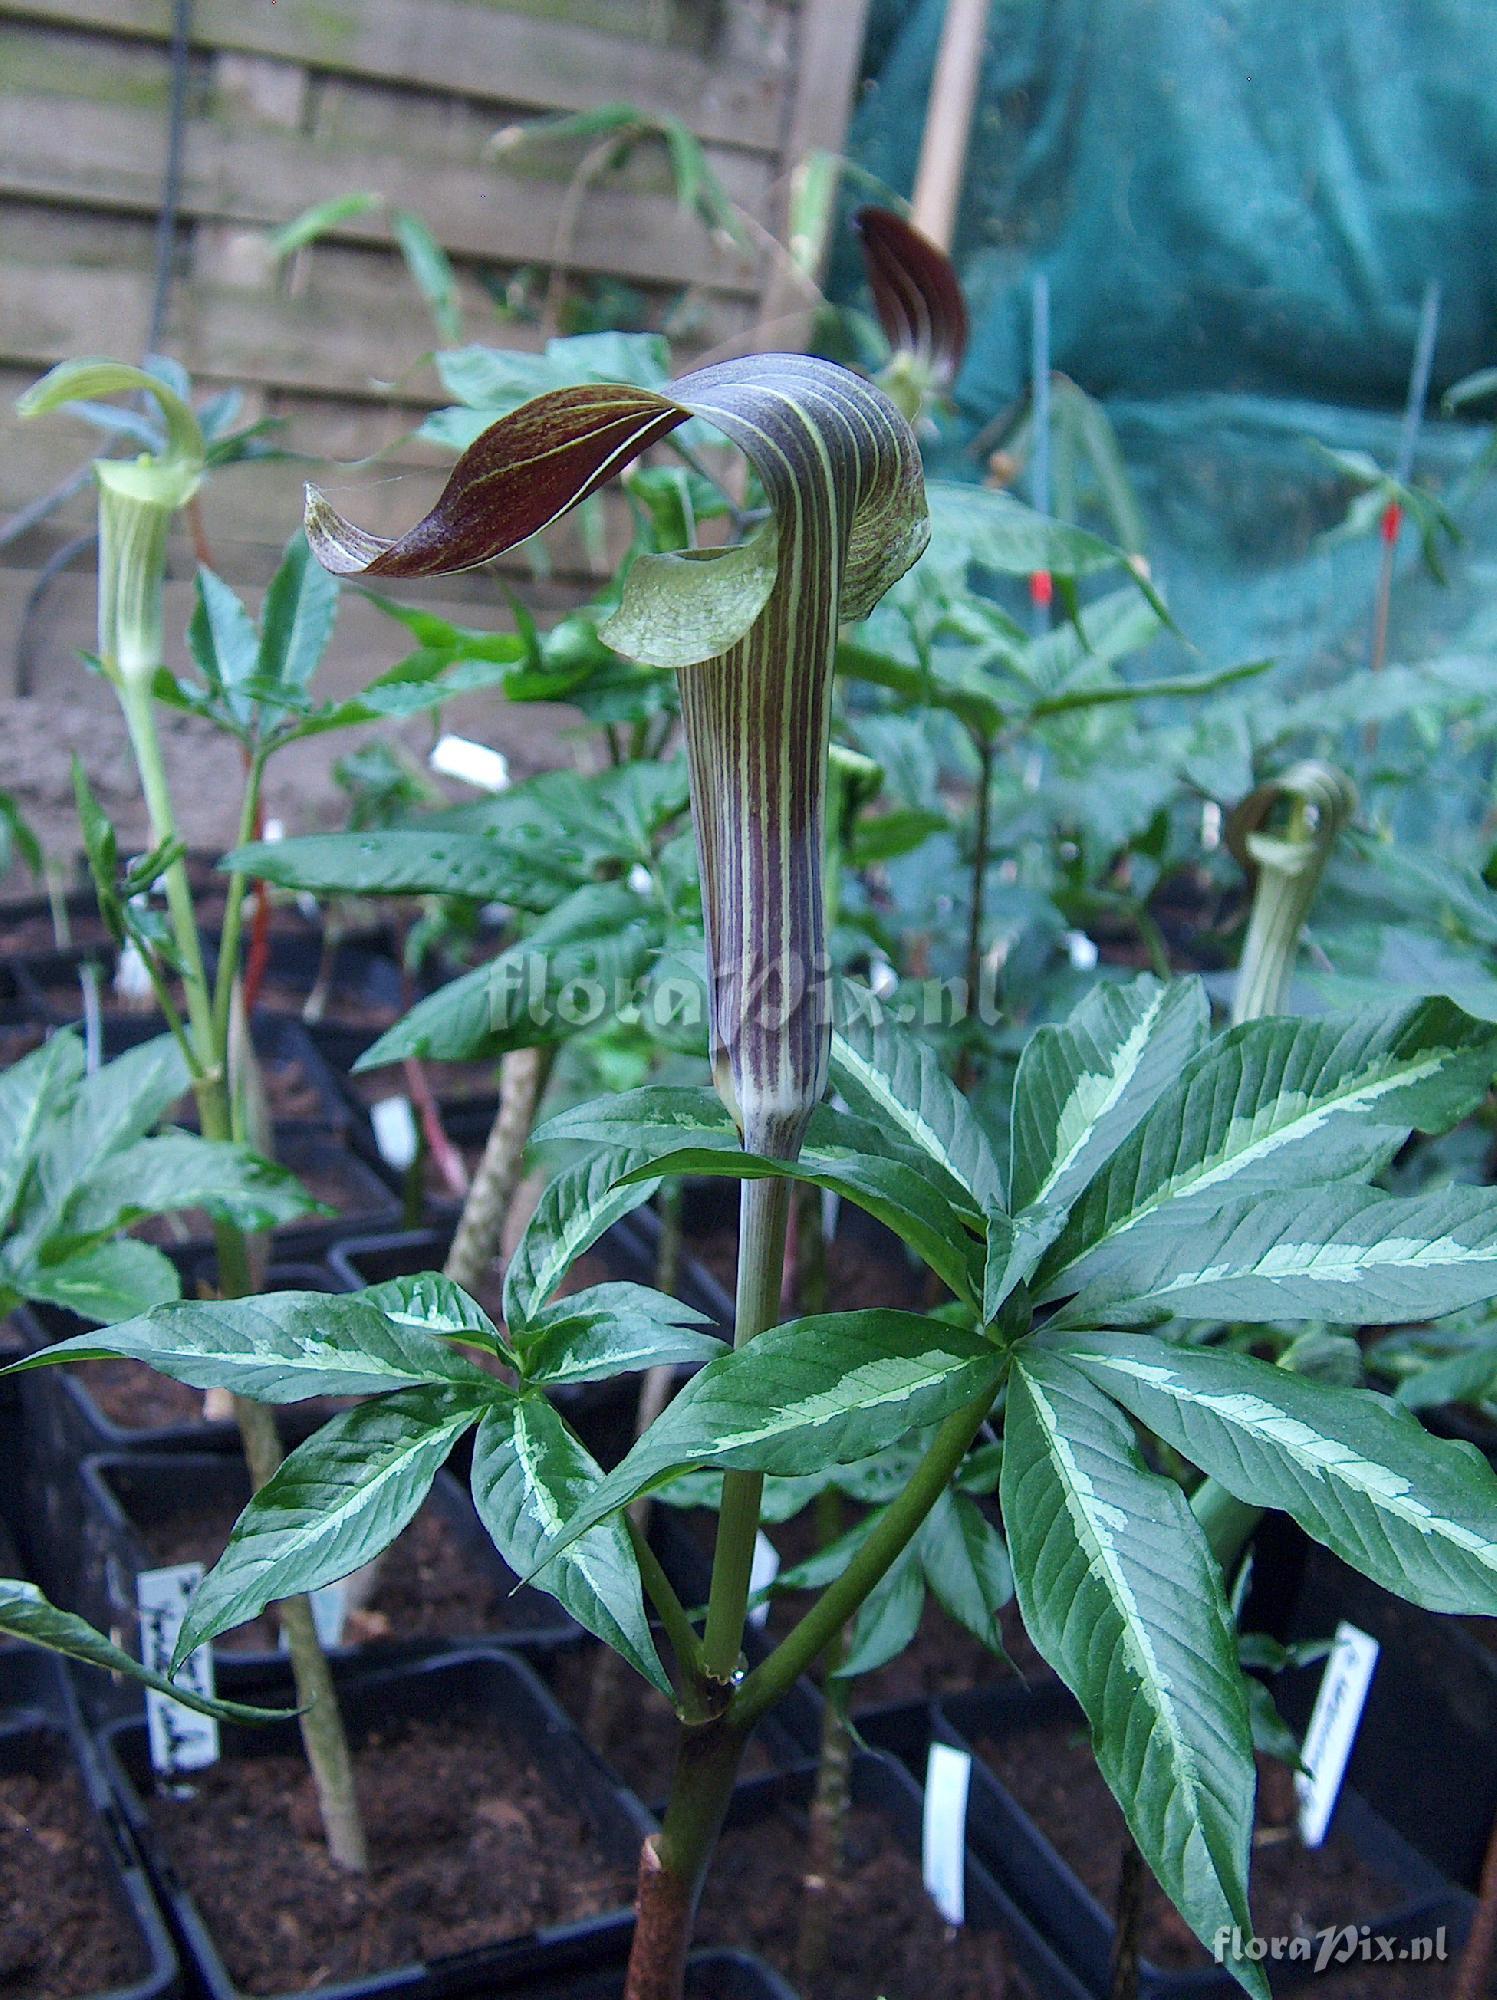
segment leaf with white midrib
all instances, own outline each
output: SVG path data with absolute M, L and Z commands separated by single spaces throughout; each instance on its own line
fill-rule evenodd
M 499 1384 L 480 1377 L 480 1390 L 426 1385 L 383 1396 L 341 1413 L 290 1454 L 243 1511 L 222 1557 L 194 1592 L 173 1659 L 173 1670 L 200 1645 L 259 1614 L 269 1602 L 308 1592 L 352 1573 L 382 1553 L 415 1515 L 456 1440 L 479 1420 L 484 1408 L 506 1395 Z
M 1075 1264 L 1096 1246 L 1118 1240 L 1168 1204 L 1225 1202 L 1237 1196 L 1366 1175 L 1391 1156 L 1411 1128 L 1438 1132 L 1464 1117 L 1484 1096 L 1497 1060 L 1497 1028 L 1468 1015 L 1445 999 L 1311 1020 L 1272 1018 L 1245 1023 L 1203 1049 L 1086 1189 L 1040 1269 L 1039 1296 L 1049 1299 L 1076 1290 Z
M 1106 1244 L 1080 1261 L 1068 1279 L 1082 1288 L 1062 1312 L 1064 1324 L 1084 1327 L 1136 1325 L 1166 1315 L 1254 1322 L 1324 1320 L 1343 1325 L 1399 1324 L 1441 1316 L 1497 1298 L 1497 1190 L 1454 1185 L 1405 1199 L 1354 1183 L 1292 1194 L 1248 1197 L 1202 1213 L 1185 1206 L 1163 1212 L 1135 1234 Z
M 829 1464 L 858 1462 L 912 1432 L 943 1419 L 988 1389 L 995 1394 L 1002 1371 L 1001 1354 L 983 1336 L 943 1321 L 898 1311 L 869 1310 L 808 1318 L 771 1329 L 704 1367 L 684 1387 L 564 1531 L 552 1554 L 609 1514 L 683 1470 L 703 1465 L 791 1476 L 824 1471 Z
M 504 1314 L 513 1339 L 519 1340 L 521 1330 L 544 1305 L 571 1266 L 611 1226 L 647 1201 L 660 1185 L 658 1179 L 626 1181 L 624 1177 L 644 1164 L 647 1156 L 637 1148 L 617 1145 L 599 1149 L 583 1160 L 557 1173 L 547 1184 L 504 1276 Z
M 175 1301 L 117 1325 L 52 1344 L 15 1364 L 12 1372 L 24 1372 L 68 1361 L 120 1357 L 142 1360 L 161 1373 L 197 1389 L 228 1388 L 251 1399 L 272 1403 L 292 1403 L 321 1395 L 370 1395 L 434 1382 L 479 1389 L 489 1380 L 437 1330 L 396 1319 L 360 1295 L 284 1291 L 241 1300 Z
M 1252 1934 L 1246 1895 L 1255 1778 L 1248 1710 L 1219 1570 L 1178 1486 L 1145 1470 L 1128 1420 L 1085 1376 L 1057 1355 L 1026 1345 L 1016 1353 L 1009 1379 L 1002 1486 L 1003 1509 L 1023 1619 L 1033 1641 L 1086 1709 L 1098 1764 L 1153 1872 L 1207 1947 L 1221 1927 Z M 1268 1988 L 1257 1966 L 1233 1966 L 1247 1989 L 1266 2000 Z
M 831 1077 L 855 1109 L 896 1129 L 967 1190 L 981 1211 L 1005 1207 L 1002 1173 L 989 1140 L 970 1105 L 940 1067 L 935 1051 L 912 1035 L 900 1032 L 891 1021 L 872 1019 L 866 1009 L 877 1005 L 870 995 L 854 1002 L 832 1033 Z
M 490 1411 L 481 1422 L 474 1444 L 472 1490 L 480 1518 L 508 1566 L 551 1594 L 589 1631 L 606 1642 L 663 1694 L 673 1694 L 649 1631 L 637 1561 L 623 1519 L 603 1521 L 537 1570 L 544 1549 L 602 1479 L 596 1463 L 542 1396 L 525 1395 Z
M 1408 1412 L 1375 1393 L 1317 1382 L 1244 1355 L 1175 1346 L 1144 1337 L 1079 1333 L 1047 1336 L 1047 1343 L 1172 1447 L 1250 1505 L 1282 1509 L 1359 1572 L 1429 1610 L 1497 1617 L 1497 1478 L 1485 1461 L 1428 1434 Z

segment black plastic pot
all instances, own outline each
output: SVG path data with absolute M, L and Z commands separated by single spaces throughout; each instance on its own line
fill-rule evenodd
M 532 1673 L 521 1662 L 498 1652 L 470 1652 L 380 1672 L 339 1677 L 344 1716 L 355 1742 L 396 1721 L 481 1707 L 506 1734 L 519 1739 L 554 1772 L 569 1803 L 586 1813 L 598 1846 L 632 1879 L 640 1841 L 654 1826 L 644 1808 L 605 1771 Z M 556 1993 L 568 1993 L 571 1971 L 585 1972 L 623 1957 L 632 1927 L 632 1908 L 622 1906 L 591 1918 L 506 1940 L 463 1954 L 375 1973 L 366 1979 L 316 1987 L 318 2000 L 365 2000 L 365 1996 L 400 1994 L 414 2000 L 459 2000 L 459 1996 L 491 1996 L 549 1978 Z M 211 2000 L 241 2000 L 199 1911 L 182 1884 L 150 1819 L 147 1802 L 153 1783 L 144 1722 L 113 1724 L 102 1737 L 106 1770 L 203 1993 Z M 289 1722 L 260 1729 L 224 1728 L 222 1741 L 226 1758 L 248 1758 L 297 1747 L 296 1724 Z M 289 1681 L 266 1687 L 267 1698 L 290 1699 Z
M 969 1848 L 965 1868 L 965 1921 L 972 1930 L 1001 1930 L 1018 1961 L 1047 2000 L 1088 2000 L 1087 1991 L 1055 1950 Z M 863 1750 L 854 1755 L 851 1777 L 852 1803 L 875 1811 L 891 1823 L 900 1845 L 918 1858 L 921 1848 L 923 1808 L 921 1789 L 907 1770 L 891 1756 Z M 808 1810 L 817 1774 L 813 1764 L 804 1764 L 796 1771 L 750 1780 L 736 1788 L 726 1823 L 727 1830 L 743 1827 L 787 1807 L 798 1814 Z
M 1106 1996 L 1114 1920 L 1071 1869 L 1046 1836 L 975 1752 L 976 1741 L 1068 1721 L 1084 1730 L 1081 1712 L 1064 1688 L 1054 1685 L 946 1698 L 934 1705 L 937 1736 L 973 1751 L 967 1836 L 972 1850 L 1093 1996 Z M 1401 1890 L 1394 1908 L 1378 1911 L 1346 1911 L 1337 1923 L 1365 1925 L 1372 1936 L 1402 1940 L 1431 1934 L 1445 1924 L 1453 1940 L 1462 1934 L 1469 1915 L 1468 1902 L 1349 1787 L 1343 1791 L 1336 1817 L 1336 1829 L 1350 1836 L 1360 1855 Z M 1142 2000 L 1223 2000 L 1242 1991 L 1224 1966 L 1172 1971 L 1145 1962 L 1139 1967 Z M 1283 1960 L 1272 1968 L 1276 1984 L 1288 1990 L 1314 1976 L 1311 1962 Z
M 83 1546 L 76 1607 L 102 1629 L 119 1631 L 127 1648 L 137 1652 L 136 1575 L 151 1566 L 150 1537 L 187 1513 L 241 1509 L 251 1494 L 244 1460 L 227 1454 L 139 1454 L 92 1458 L 82 1468 Z M 493 1583 L 504 1612 L 500 1630 L 401 1637 L 330 1649 L 330 1658 L 347 1666 L 380 1666 L 498 1645 L 524 1654 L 578 1641 L 580 1629 L 552 1598 L 532 1588 L 519 1588 L 480 1522 L 468 1493 L 451 1474 L 440 1473 L 430 1498 L 462 1553 L 465 1565 Z M 215 1676 L 225 1691 L 257 1685 L 283 1670 L 284 1654 L 227 1647 L 215 1646 Z
M 66 1596 L 75 1589 L 80 1526 L 78 1479 L 80 1468 L 90 1456 L 172 1452 L 239 1452 L 239 1432 L 232 1420 L 180 1422 L 141 1428 L 125 1428 L 108 1416 L 90 1391 L 91 1364 L 82 1363 L 35 1371 L 16 1378 L 14 1388 L 20 1407 L 20 1451 L 16 1468 L 21 1518 L 39 1579 L 52 1594 Z M 21 1308 L 10 1322 L 20 1335 L 20 1352 L 31 1351 L 87 1329 L 88 1323 L 59 1307 L 37 1305 Z M 267 1274 L 267 1289 L 329 1291 L 342 1288 L 326 1264 L 285 1263 L 272 1266 Z M 326 1405 L 290 1405 L 277 1414 L 286 1441 L 296 1442 L 326 1417 Z M 190 1292 L 207 1256 L 177 1253 L 186 1291 Z M 6 1465 L 0 1463 L 0 1494 L 3 1498 Z
M 1288 1637 L 1329 1638 L 1343 1618 L 1378 1640 L 1381 1650 L 1348 1767 L 1348 1779 L 1366 1800 L 1451 1881 L 1474 1891 L 1497 1810 L 1497 1652 L 1479 1642 L 1459 1619 L 1426 1612 L 1395 1597 L 1311 1543 L 1288 1622 Z M 1301 1730 L 1309 1718 L 1322 1669 L 1314 1666 L 1280 1676 L 1274 1689 L 1290 1725 Z
M 687 1969 L 686 2000 L 797 2000 L 795 1993 L 770 1969 L 757 1960 L 738 1953 L 710 1951 L 694 1954 Z M 571 1972 L 559 1983 L 548 1979 L 525 1987 L 523 2000 L 622 2000 L 626 1960 L 592 1972 Z
M 92 1746 L 79 1726 L 68 1685 L 55 1661 L 28 1648 L 0 1649 L 0 1773 L 28 1772 L 42 1777 L 74 1773 L 87 1799 L 99 1887 L 138 1941 L 138 1975 L 109 1993 L 106 2000 L 167 2000 L 183 1991 L 181 1968 L 129 1832 L 122 1822 Z

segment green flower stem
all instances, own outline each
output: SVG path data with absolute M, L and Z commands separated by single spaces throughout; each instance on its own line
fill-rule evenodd
M 762 1474 L 730 1471 L 725 1473 L 702 1654 L 703 1672 L 726 1686 L 738 1673 L 763 1485 Z M 734 1346 L 740 1348 L 778 1320 L 791 1186 L 789 1179 L 767 1178 L 740 1183 L 739 1251 Z
M 237 974 L 243 925 L 244 902 L 250 877 L 240 870 L 229 875 L 213 1004 L 213 1028 L 216 1047 L 227 1050 L 234 983 Z M 265 751 L 258 749 L 250 756 L 235 848 L 248 846 L 256 837 L 265 764 Z
M 946 1487 L 988 1415 L 995 1390 L 991 1386 L 945 1420 L 912 1477 L 858 1549 L 843 1572 L 784 1639 L 744 1680 L 731 1703 L 729 1715 L 744 1733 L 807 1671 L 856 1612 L 914 1535 Z
M 300 1725 L 330 1853 L 336 1864 L 352 1872 L 367 1872 L 367 1848 L 358 1805 L 352 1758 L 327 1658 L 318 1639 L 309 1600 L 304 1596 L 284 1600 L 281 1613 L 301 1715 Z M 190 1028 L 199 1059 L 194 1088 L 203 1136 L 215 1140 L 230 1140 L 233 1124 L 228 1074 L 228 1021 L 226 1008 L 222 1033 L 209 987 L 185 864 L 178 860 L 166 873 L 167 902 L 182 971 Z M 118 688 L 156 843 L 177 839 L 177 824 L 156 725 L 148 675 L 122 676 Z M 271 1410 L 236 1394 L 232 1402 L 254 1488 L 257 1492 L 280 1465 L 283 1451 Z M 254 1290 L 249 1252 L 243 1232 L 222 1222 L 215 1226 L 219 1290 L 224 1297 L 244 1297 Z M 231 942 L 226 926 L 219 983 L 232 989 Z
M 180 858 L 167 869 L 164 879 L 168 908 L 181 965 L 188 1018 L 202 1069 L 211 1077 L 219 1066 L 220 1052 L 215 1043 L 212 1007 L 186 865 Z M 148 676 L 133 675 L 120 679 L 118 691 L 148 811 L 153 839 L 157 844 L 177 838 L 177 826 L 156 721 Z M 228 1136 L 206 1131 L 205 1136 Z

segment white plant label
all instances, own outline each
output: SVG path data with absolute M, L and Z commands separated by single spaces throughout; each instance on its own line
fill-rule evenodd
M 375 1101 L 370 1110 L 376 1147 L 382 1159 L 395 1172 L 404 1172 L 415 1162 L 419 1148 L 419 1134 L 411 1101 L 401 1094 Z
M 965 1922 L 965 1871 L 967 1810 L 971 1764 L 969 1752 L 940 1742 L 932 1742 L 929 1748 L 923 1808 L 922 1869 L 925 1889 L 948 1924 L 958 1928 Z
M 502 752 L 454 734 L 444 734 L 431 751 L 429 762 L 433 770 L 487 792 L 498 793 L 508 788 L 510 781 L 508 761 Z
M 136 1584 L 143 1664 L 166 1675 L 190 1601 L 204 1574 L 204 1564 L 196 1562 L 139 1572 Z M 219 1725 L 213 1720 L 150 1688 L 145 1695 L 152 1768 L 166 1776 L 205 1768 L 217 1762 L 220 1754 Z M 190 1655 L 176 1679 L 195 1693 L 212 1699 L 215 1693 L 211 1645 L 205 1645 Z
M 781 1566 L 779 1552 L 761 1529 L 756 1536 L 750 1576 L 750 1596 L 773 1585 Z M 771 1604 L 767 1601 L 754 1606 L 748 1615 L 749 1623 L 759 1629 L 767 1624 Z
M 1338 1626 L 1306 1732 L 1301 1758 L 1307 1770 L 1296 1774 L 1294 1783 L 1300 1804 L 1299 1830 L 1307 1849 L 1322 1845 L 1334 1812 L 1379 1655 L 1378 1641 L 1344 1620 Z
M 318 1588 L 310 1592 L 310 1602 L 318 1638 L 324 1648 L 336 1648 L 343 1644 L 347 1618 L 350 1607 L 350 1579 L 345 1578 Z M 283 1631 L 281 1644 L 284 1649 L 286 1643 Z

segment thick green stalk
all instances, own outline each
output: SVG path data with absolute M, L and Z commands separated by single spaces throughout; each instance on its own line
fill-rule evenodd
M 243 923 L 243 908 L 249 877 L 239 870 L 228 876 L 213 1008 L 214 1039 L 218 1047 L 227 1049 L 234 982 L 237 975 Z M 236 847 L 244 848 L 256 837 L 264 769 L 264 752 L 254 752 L 247 769 Z
M 748 1674 L 732 1700 L 730 1718 L 745 1732 L 806 1672 L 855 1613 L 913 1537 L 953 1475 L 987 1417 L 994 1391 L 986 1387 L 980 1395 L 945 1419 L 926 1454 L 902 1492 L 889 1506 L 844 1570 L 773 1652 Z
M 763 1483 L 762 1474 L 730 1471 L 725 1474 L 703 1648 L 704 1672 L 725 1685 L 731 1683 L 739 1669 Z M 740 1348 L 778 1320 L 791 1181 L 779 1177 L 741 1182 L 738 1270 L 734 1346 Z

